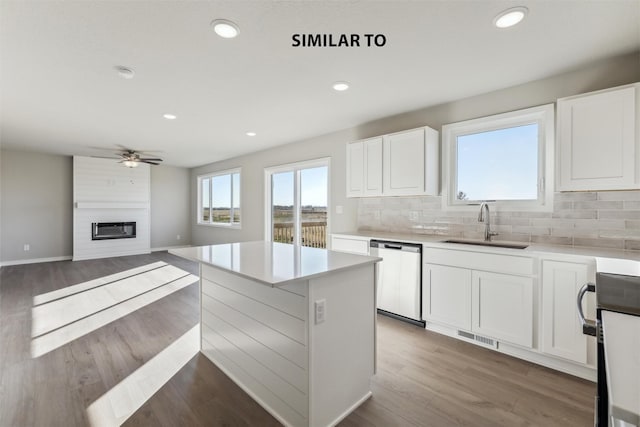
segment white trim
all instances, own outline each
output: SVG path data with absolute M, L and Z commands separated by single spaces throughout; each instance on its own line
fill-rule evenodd
M 151 248 L 151 252 L 168 251 L 168 250 L 177 249 L 183 248 L 192 247 L 192 245 L 175 245 L 171 246 L 168 246 Z
M 72 256 L 70 255 L 68 256 L 50 257 L 44 258 L 26 259 L 16 260 L 12 260 L 0 262 L 0 267 L 7 266 L 29 264 L 50 262 L 65 261 L 72 260 Z
M 554 103 L 460 122 L 444 125 L 442 129 L 443 158 L 442 177 L 442 209 L 446 211 L 475 211 L 481 200 L 458 201 L 452 198 L 456 191 L 456 173 L 457 167 L 456 140 L 457 136 L 471 133 L 482 132 L 535 123 L 539 124 L 538 141 L 538 198 L 534 200 L 502 200 L 492 201 L 491 205 L 499 211 L 540 211 L 549 212 L 553 211 L 554 171 L 555 118 L 554 113 Z
M 271 183 L 271 178 L 272 174 L 290 171 L 294 173 L 294 221 L 296 229 L 300 229 L 298 209 L 295 208 L 300 206 L 301 196 L 299 185 L 301 170 L 326 166 L 327 168 L 327 218 L 326 247 L 330 247 L 331 213 L 331 157 L 323 157 L 321 158 L 313 159 L 264 168 L 264 176 L 265 212 L 264 219 L 265 223 L 264 234 L 266 241 L 272 241 L 271 218 L 272 190 Z M 296 233 L 296 240 L 295 244 L 299 245 L 301 237 L 300 233 Z
M 202 204 L 202 197 L 201 184 L 202 180 L 206 178 L 210 179 L 209 190 L 211 194 L 213 181 L 212 178 L 219 176 L 227 175 L 231 175 L 230 182 L 231 186 L 230 193 L 230 219 L 232 222 L 234 213 L 233 200 L 234 196 L 233 187 L 233 175 L 237 173 L 240 181 L 240 188 L 242 185 L 242 166 L 234 168 L 218 171 L 201 174 L 196 177 L 196 191 L 197 195 L 196 200 L 196 225 L 220 227 L 235 229 L 242 229 L 242 212 L 239 223 L 224 223 L 204 222 L 200 220 L 200 216 Z M 240 212 L 242 207 L 242 198 L 243 192 L 241 187 L 240 189 L 240 195 L 239 206 Z M 212 206 L 210 208 L 210 220 L 212 217 Z M 210 194 L 210 204 L 214 203 Z
M 348 408 L 341 414 L 328 424 L 328 426 L 332 427 L 337 425 L 354 411 L 361 405 L 370 398 L 374 394 L 369 390 L 365 395 Z

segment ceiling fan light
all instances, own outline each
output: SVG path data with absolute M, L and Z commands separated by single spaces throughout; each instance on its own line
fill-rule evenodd
M 124 166 L 125 166 L 129 168 L 134 168 L 138 166 L 139 162 L 131 160 L 126 160 L 123 162 Z

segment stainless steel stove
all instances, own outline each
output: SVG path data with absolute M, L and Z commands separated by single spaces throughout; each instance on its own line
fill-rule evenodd
M 612 386 L 609 382 L 611 377 L 612 363 L 607 357 L 607 350 L 611 353 L 612 349 L 608 349 L 603 325 L 603 317 L 610 316 L 605 312 L 616 313 L 626 316 L 637 316 L 640 323 L 640 261 L 622 260 L 617 260 L 598 258 L 597 263 L 596 283 L 585 284 L 579 292 L 577 300 L 579 314 L 584 334 L 597 337 L 597 388 L 595 420 L 595 427 L 621 427 L 640 426 L 640 400 L 636 406 L 632 399 L 631 409 L 617 406 L 610 400 Z M 596 292 L 596 321 L 585 319 L 582 310 L 582 299 L 587 292 Z M 625 372 L 623 376 L 628 376 L 627 387 L 630 383 L 633 392 L 640 398 L 640 369 L 632 364 L 629 372 Z M 628 348 L 634 348 L 632 344 L 640 342 L 640 336 L 635 330 L 621 331 L 625 338 L 630 340 Z M 640 360 L 640 355 L 633 354 L 627 359 Z

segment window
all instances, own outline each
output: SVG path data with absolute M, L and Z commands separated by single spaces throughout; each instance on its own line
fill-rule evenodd
M 240 227 L 240 169 L 224 171 L 198 177 L 198 224 L 226 226 L 229 227 Z
M 265 169 L 266 212 L 265 239 L 270 241 L 322 248 L 326 248 L 328 221 L 328 191 L 329 159 L 321 159 Z
M 554 131 L 554 108 L 552 104 L 450 124 L 443 126 L 444 163 L 443 174 L 443 210 L 467 210 L 476 209 L 478 204 L 484 201 L 495 202 L 495 206 L 503 210 L 520 210 L 551 211 L 553 199 L 553 153 Z

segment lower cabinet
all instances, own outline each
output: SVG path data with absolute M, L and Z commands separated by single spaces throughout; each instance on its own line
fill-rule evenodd
M 500 273 L 480 271 L 461 267 L 431 264 L 426 263 L 424 267 L 423 281 L 423 315 L 425 320 L 450 326 L 484 336 L 530 348 L 533 348 L 533 278 Z
M 471 288 L 472 271 L 468 269 L 430 264 L 425 264 L 425 270 L 423 274 L 423 305 L 422 309 L 424 320 L 443 323 L 465 330 L 471 330 L 471 315 L 472 311 Z
M 541 350 L 545 353 L 584 364 L 587 364 L 587 350 L 590 338 L 583 334 L 578 315 L 576 300 L 580 287 L 589 281 L 594 281 L 595 277 L 593 262 L 587 263 L 579 263 L 549 260 L 542 260 L 542 289 Z M 592 303 L 582 307 L 587 317 L 594 318 L 594 314 L 588 315 L 595 310 Z
M 529 277 L 523 277 L 490 272 L 472 271 L 472 299 L 473 303 L 472 318 L 472 330 L 477 333 L 527 347 L 533 348 L 533 279 Z

